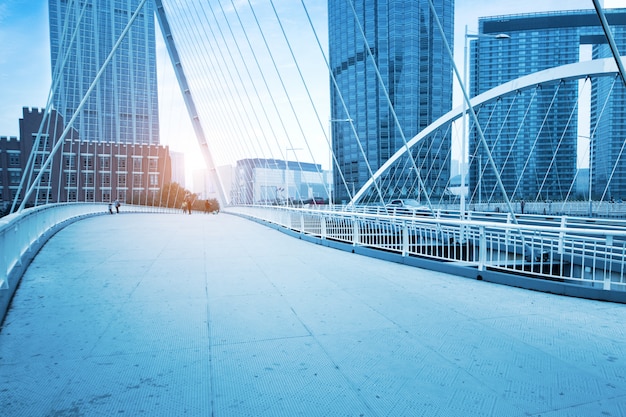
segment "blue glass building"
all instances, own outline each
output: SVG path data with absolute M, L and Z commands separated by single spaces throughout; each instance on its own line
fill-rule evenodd
M 430 11 L 428 0 L 359 0 L 352 2 L 328 0 L 330 67 L 337 85 L 331 80 L 331 119 L 333 150 L 338 163 L 334 167 L 334 198 L 335 202 L 348 201 L 353 190 L 358 190 L 382 164 L 404 144 L 401 130 L 407 141 L 452 107 L 452 65 L 438 28 Z M 449 161 L 445 158 L 450 148 L 450 137 L 437 138 L 438 144 L 429 143 L 415 150 L 414 154 L 426 187 L 432 195 L 443 194 L 449 178 Z M 453 45 L 454 11 L 454 0 L 435 1 L 437 12 L 449 44 Z M 386 200 L 397 197 L 417 197 L 414 195 L 402 195 L 404 191 L 391 184 L 379 184 Z M 374 201 L 378 199 L 373 189 L 367 199 Z M 353 131 L 346 119 L 352 119 L 357 135 Z M 401 173 L 406 176 L 416 176 L 411 170 Z M 397 116 L 401 132 L 393 116 L 392 107 Z M 357 21 L 350 3 L 356 10 Z
M 83 140 L 103 142 L 134 144 L 159 144 L 158 100 L 157 91 L 154 4 L 148 0 L 104 73 L 97 87 L 91 94 L 74 125 Z M 139 3 L 139 0 L 90 0 L 82 2 L 69 2 L 65 0 L 49 0 L 50 35 L 53 82 L 60 71 L 60 82 L 54 93 L 53 102 L 55 107 L 67 121 L 71 118 Z
M 499 104 L 480 109 L 479 119 L 482 127 L 488 126 L 491 120 L 498 121 L 497 128 L 486 129 L 485 136 L 508 196 L 513 200 L 560 200 L 576 198 L 572 184 L 576 177 L 577 153 L 589 154 L 588 150 L 577 149 L 578 136 L 586 134 L 578 132 L 577 114 L 570 120 L 578 99 L 579 81 L 563 81 L 554 84 L 503 99 Z M 511 38 L 506 40 L 482 37 L 472 41 L 470 59 L 470 84 L 472 97 L 503 83 L 531 73 L 581 60 L 581 45 L 591 45 L 594 57 L 611 57 L 596 10 L 565 11 L 489 17 L 479 19 L 479 32 L 486 35 L 507 34 Z M 623 92 L 623 85 L 616 85 L 603 114 L 607 119 L 598 121 L 598 102 L 604 103 L 610 80 L 603 80 L 592 85 L 591 126 L 599 125 L 595 138 L 603 137 L 600 148 L 596 145 L 592 151 L 592 165 L 595 193 L 606 187 L 607 178 L 597 174 L 615 165 L 617 152 L 604 150 L 618 148 L 626 135 L 626 97 Z M 496 185 L 496 177 L 492 169 L 487 166 L 487 159 L 474 130 L 470 138 L 470 195 L 474 201 L 498 200 L 502 197 Z M 626 9 L 606 10 L 607 18 L 622 51 L 626 50 Z M 625 190 L 624 173 L 613 177 L 610 187 Z M 478 181 L 480 168 L 484 171 L 482 179 Z M 625 172 L 626 164 L 621 163 L 621 171 Z

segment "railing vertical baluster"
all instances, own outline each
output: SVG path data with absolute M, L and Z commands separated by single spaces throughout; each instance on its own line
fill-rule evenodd
M 485 267 L 486 257 L 486 238 L 485 227 L 481 225 L 479 228 L 479 254 L 478 271 L 484 271 Z
M 353 246 L 357 246 L 359 243 L 360 238 L 359 227 L 359 223 L 357 219 L 353 217 L 352 220 L 352 242 Z
M 568 217 L 564 216 L 561 219 L 561 231 L 559 232 L 558 251 L 559 254 L 563 254 L 563 244 L 567 222 L 567 218 Z
M 409 234 L 408 227 L 405 220 L 404 222 L 403 220 L 402 227 L 402 256 L 404 257 L 408 256 L 409 252 Z
M 603 290 L 611 290 L 611 281 L 612 259 L 613 235 L 607 235 L 606 238 L 605 250 L 604 271 L 604 277 Z

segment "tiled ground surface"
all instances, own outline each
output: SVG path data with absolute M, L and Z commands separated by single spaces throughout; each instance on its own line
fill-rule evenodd
M 226 215 L 123 214 L 86 219 L 61 230 L 43 249 L 25 274 L 0 333 L 0 417 L 43 416 L 66 417 L 91 416 L 234 416 L 543 416 L 626 416 L 626 306 L 550 295 L 486 283 L 376 260 L 307 243 L 237 217 Z

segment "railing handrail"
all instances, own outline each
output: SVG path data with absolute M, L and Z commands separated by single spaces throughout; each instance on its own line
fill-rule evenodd
M 590 298 L 626 302 L 626 229 L 617 222 L 602 220 L 586 227 L 577 219 L 549 215 L 552 224 L 538 224 L 541 216 L 516 222 L 509 221 L 511 215 L 500 217 L 499 221 L 476 219 L 476 213 L 468 212 L 466 219 L 447 217 L 436 211 L 432 216 L 393 215 L 326 208 L 294 208 L 274 206 L 226 207 L 227 212 L 275 224 L 280 228 L 326 241 L 335 241 L 355 247 L 361 247 L 380 250 L 384 253 L 395 253 L 403 258 L 416 257 L 440 262 L 426 264 L 435 269 L 434 265 L 455 265 L 460 268 L 474 268 L 473 272 L 467 269 L 455 272 L 463 275 L 481 277 L 490 270 L 507 274 L 506 281 L 519 283 L 518 277 L 522 276 L 541 279 L 544 286 L 551 285 L 549 292 L 568 293 L 567 287 L 548 284 L 563 282 L 581 289 Z M 617 289 L 616 295 L 605 295 Z

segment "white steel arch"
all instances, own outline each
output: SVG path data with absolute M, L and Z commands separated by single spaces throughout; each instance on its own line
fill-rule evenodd
M 548 69 L 524 76 L 500 85 L 469 100 L 472 108 L 495 100 L 501 97 L 534 87 L 538 85 L 561 81 L 603 76 L 615 76 L 619 72 L 616 62 L 612 57 L 574 63 Z M 463 115 L 464 106 L 460 105 L 439 118 L 407 142 L 407 146 L 402 147 L 384 163 L 358 191 L 348 205 L 354 205 L 367 190 L 379 177 L 410 149 L 442 126 L 459 118 Z M 622 63 L 626 63 L 626 56 L 621 56 Z M 470 108 L 465 108 L 468 113 Z

